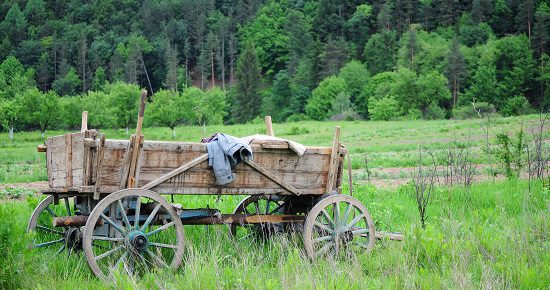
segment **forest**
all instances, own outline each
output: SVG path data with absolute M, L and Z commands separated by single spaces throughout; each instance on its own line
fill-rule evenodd
M 539 111 L 550 106 L 550 69 L 548 51 L 550 36 L 550 7 L 548 1 L 490 0 L 352 0 L 346 1 L 314 0 L 183 0 L 157 1 L 135 0 L 113 1 L 7 0 L 0 4 L 0 126 L 3 131 L 26 130 L 69 129 L 79 127 L 81 110 L 89 110 L 91 127 L 127 128 L 135 122 L 140 87 L 150 91 L 146 124 L 174 128 L 180 124 L 228 124 L 249 122 L 262 115 L 272 115 L 275 122 L 307 120 L 379 120 L 469 118 L 483 112 L 509 116 Z

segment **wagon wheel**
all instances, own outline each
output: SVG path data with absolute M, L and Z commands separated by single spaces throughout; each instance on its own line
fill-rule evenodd
M 366 207 L 360 202 L 353 197 L 339 194 L 330 196 L 317 203 L 308 214 L 304 226 L 304 244 L 307 254 L 310 258 L 314 258 L 325 255 L 335 255 L 341 252 L 349 253 L 355 250 L 370 251 L 374 245 L 375 235 L 375 230 L 373 221 Z
M 244 214 L 249 215 L 264 214 L 271 215 L 284 213 L 284 200 L 280 197 L 268 195 L 252 195 L 242 200 L 237 206 L 234 211 L 234 214 Z M 253 235 L 257 237 L 268 237 L 276 233 L 280 233 L 284 231 L 284 224 L 280 223 L 245 224 L 242 225 L 237 223 L 230 224 L 230 235 L 233 237 L 244 238 Z M 242 230 L 238 230 L 240 226 Z
M 38 204 L 32 214 L 27 227 L 27 233 L 34 233 L 32 244 L 29 247 L 36 248 L 57 248 L 57 254 L 68 248 L 70 253 L 73 249 L 77 249 L 81 247 L 80 240 L 79 228 L 75 227 L 53 227 L 53 218 L 60 216 L 75 216 L 75 211 L 71 209 L 71 202 L 69 197 L 65 197 L 62 202 L 57 205 L 54 204 L 54 199 L 52 196 L 48 196 Z
M 182 222 L 170 204 L 160 195 L 152 191 L 140 189 L 125 189 L 111 194 L 99 202 L 90 214 L 83 232 L 83 248 L 89 265 L 95 275 L 103 279 L 109 277 L 116 270 L 122 270 L 131 275 L 139 275 L 155 267 L 174 269 L 181 265 L 184 248 L 184 235 Z M 98 228 L 100 224 L 109 228 L 101 234 L 97 231 L 94 235 L 94 229 Z

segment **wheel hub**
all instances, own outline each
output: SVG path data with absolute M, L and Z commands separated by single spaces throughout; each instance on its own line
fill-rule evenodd
M 80 229 L 76 227 L 70 227 L 66 230 L 65 235 L 65 239 L 66 245 L 68 249 L 82 249 L 82 238 L 81 240 L 82 235 Z
M 142 250 L 147 247 L 148 243 L 148 240 L 144 233 L 136 230 L 129 233 L 128 236 L 127 241 L 130 246 L 137 250 Z

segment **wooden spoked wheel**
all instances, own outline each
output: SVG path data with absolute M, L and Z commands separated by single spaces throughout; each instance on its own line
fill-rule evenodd
M 27 233 L 34 233 L 31 246 L 29 247 L 36 248 L 55 248 L 58 254 L 68 248 L 71 251 L 76 248 L 80 248 L 80 236 L 79 229 L 74 227 L 53 227 L 53 218 L 60 216 L 72 216 L 75 214 L 74 209 L 71 211 L 72 198 L 67 197 L 62 199 L 58 205 L 54 205 L 54 198 L 50 196 L 41 201 L 35 209 L 32 214 L 27 227 Z
M 184 235 L 182 222 L 171 205 L 160 195 L 152 191 L 140 189 L 126 189 L 111 194 L 99 202 L 90 214 L 83 232 L 83 248 L 90 267 L 95 275 L 103 279 L 109 278 L 113 272 L 119 270 L 133 276 L 137 276 L 154 268 L 175 269 L 181 265 L 184 248 Z
M 254 195 L 246 198 L 240 202 L 234 210 L 234 214 L 257 215 L 257 214 L 266 215 L 280 214 L 284 213 L 284 201 L 281 197 L 266 195 Z M 246 224 L 242 225 L 238 224 L 230 224 L 230 236 L 240 239 L 248 237 L 265 238 L 277 233 L 283 233 L 285 225 L 280 223 L 264 223 L 260 224 Z
M 303 234 L 304 240 L 304 244 L 307 254 L 311 258 L 316 258 L 321 256 L 330 255 L 335 256 L 341 253 L 356 253 L 360 251 L 370 251 L 374 245 L 375 237 L 375 230 L 373 221 L 369 213 L 364 205 L 353 197 L 339 194 L 327 197 L 323 199 L 314 206 L 308 214 L 305 221 Z

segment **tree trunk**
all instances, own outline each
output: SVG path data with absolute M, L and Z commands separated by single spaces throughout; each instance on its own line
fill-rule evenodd
M 211 83 L 210 87 L 214 87 L 215 85 L 215 76 L 214 59 L 214 52 L 212 48 L 210 53 L 211 57 Z
M 9 139 L 12 140 L 13 140 L 14 127 L 12 126 L 10 126 L 9 133 Z
M 176 138 L 176 134 L 175 127 L 171 128 L 172 130 L 172 138 L 175 139 Z
M 203 128 L 203 133 L 206 133 L 206 122 L 203 122 L 202 126 Z
M 45 135 L 45 130 L 41 130 L 41 136 L 43 140 Z
M 129 133 L 129 129 L 127 125 L 125 128 L 125 134 L 128 135 Z
M 225 90 L 225 62 L 224 47 L 225 41 L 224 43 L 224 38 L 222 35 L 221 44 L 221 62 L 222 86 L 222 90 Z

